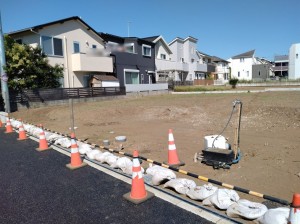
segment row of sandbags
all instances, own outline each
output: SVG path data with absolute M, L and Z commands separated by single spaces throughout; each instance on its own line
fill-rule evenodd
M 197 186 L 195 182 L 191 180 L 184 178 L 177 178 L 174 172 L 166 168 L 154 165 L 156 166 L 150 166 L 145 172 L 152 175 L 152 181 L 153 185 L 159 185 L 167 180 L 164 185 L 165 188 L 172 188 L 177 192 L 181 194 L 186 195 L 192 199 L 198 201 L 202 201 L 203 205 L 208 206 L 213 206 L 218 209 L 222 210 L 226 210 L 227 215 L 232 218 L 242 218 L 250 220 L 255 220 L 261 224 L 287 224 L 288 220 L 289 212 L 289 208 L 284 207 L 280 208 L 273 209 L 269 209 L 264 205 L 260 203 L 252 202 L 248 200 L 240 198 L 236 191 L 228 189 L 219 189 L 211 184 L 206 184 L 202 186 Z
M 125 157 L 121 157 L 116 156 L 109 152 L 102 152 L 97 149 L 92 149 L 90 145 L 88 144 L 77 141 L 78 149 L 80 154 L 85 155 L 91 160 L 95 160 L 101 163 L 106 163 L 113 168 L 117 168 L 121 169 L 124 173 L 128 174 L 132 174 L 132 162 L 129 158 Z M 44 131 L 46 140 L 55 144 L 55 145 L 59 145 L 66 148 L 71 148 L 71 139 L 58 134 L 46 131 Z M 39 138 L 40 134 L 42 130 L 41 128 L 34 125 L 28 124 L 23 124 L 25 131 L 29 134 L 35 137 Z M 11 123 L 14 128 L 18 129 L 22 123 L 17 120 L 11 119 Z M 144 172 L 143 168 L 141 172 Z
M 159 166 L 150 164 L 145 173 L 152 175 L 152 185 L 159 185 L 165 181 L 164 187 L 173 189 L 179 193 L 187 196 L 194 200 L 202 201 L 203 205 L 208 206 L 213 206 L 221 210 L 226 210 L 226 214 L 230 217 L 234 218 L 238 217 L 256 221 L 261 224 L 288 224 L 289 208 L 284 207 L 268 210 L 265 205 L 240 198 L 236 191 L 227 189 L 219 189 L 211 184 L 206 184 L 198 187 L 194 181 L 184 178 L 176 178 L 176 174 L 172 170 Z M 102 163 L 106 163 L 111 167 L 120 169 L 127 174 L 132 174 L 132 161 L 126 157 L 119 157 L 109 152 L 102 152 L 97 149 L 92 149 L 90 145 L 77 141 L 80 154 L 85 155 L 90 159 Z M 63 147 L 68 148 L 71 146 L 71 140 L 61 135 L 45 131 L 44 132 L 47 140 Z M 28 124 L 24 124 L 24 128 L 29 134 L 38 138 L 42 130 L 41 128 Z M 21 122 L 17 120 L 11 119 L 11 124 L 14 128 L 18 129 L 21 124 Z M 144 173 L 144 169 L 142 167 L 142 173 Z

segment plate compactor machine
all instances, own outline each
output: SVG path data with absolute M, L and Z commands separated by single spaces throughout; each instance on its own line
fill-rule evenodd
M 231 165 L 239 162 L 241 155 L 239 147 L 240 139 L 240 126 L 241 122 L 242 104 L 241 100 L 235 100 L 233 103 L 233 107 L 229 118 L 227 123 L 221 133 L 217 135 L 210 135 L 204 137 L 204 148 L 201 153 L 196 153 L 194 159 L 195 162 L 200 161 L 205 164 L 212 166 L 215 169 L 223 168 L 224 169 L 229 169 Z M 237 115 L 235 131 L 234 136 L 234 142 L 232 147 L 228 142 L 226 138 L 222 135 L 228 126 L 230 122 L 235 111 L 237 111 L 236 115 Z

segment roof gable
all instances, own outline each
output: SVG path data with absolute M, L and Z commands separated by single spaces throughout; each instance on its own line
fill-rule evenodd
M 153 40 L 150 42 L 153 42 L 155 44 L 159 42 L 160 41 L 168 53 L 168 54 L 172 54 L 172 52 L 164 38 L 163 39 L 162 35 L 158 36 L 157 36 L 142 38 L 145 40 L 149 40 L 147 41 Z
M 74 17 L 70 17 L 63 19 L 54 21 L 47 23 L 42 24 L 34 26 L 20 30 L 7 33 L 9 35 L 13 35 L 22 33 L 30 31 L 37 31 L 46 27 L 58 24 L 62 24 L 68 21 L 74 20 L 80 23 L 88 29 L 86 30 L 90 30 L 92 32 L 103 41 L 103 40 L 100 36 L 98 32 L 97 32 L 90 26 L 79 17 L 77 16 L 72 16 Z
M 254 56 L 255 50 L 251 50 L 251 51 L 246 52 L 232 57 L 232 59 L 248 58 L 252 58 Z

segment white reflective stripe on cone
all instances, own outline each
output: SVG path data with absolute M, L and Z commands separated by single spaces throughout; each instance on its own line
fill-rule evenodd
M 170 133 L 169 136 L 169 141 L 174 141 L 174 137 L 173 134 Z
M 169 145 L 169 150 L 176 150 L 176 148 L 175 144 L 171 144 L 173 145 Z
M 71 148 L 71 153 L 75 153 L 79 152 L 78 148 Z

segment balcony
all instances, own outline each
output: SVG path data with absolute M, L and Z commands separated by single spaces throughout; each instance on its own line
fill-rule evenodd
M 191 66 L 193 71 L 198 72 L 207 72 L 207 65 L 206 64 L 192 63 Z
M 273 66 L 273 71 L 288 71 L 288 66 L 275 66 L 274 68 Z
M 156 64 L 158 72 L 159 71 L 170 71 L 174 70 L 179 71 L 184 71 L 188 72 L 189 70 L 189 65 L 186 63 L 172 61 L 160 59 L 156 59 Z
M 229 69 L 226 67 L 216 67 L 216 71 L 214 72 L 222 74 L 229 73 Z
M 72 61 L 72 71 L 75 72 L 107 72 L 112 73 L 113 71 L 113 61 L 111 57 L 103 56 L 96 56 L 87 54 L 79 53 L 75 53 L 74 55 L 73 53 L 71 57 Z

